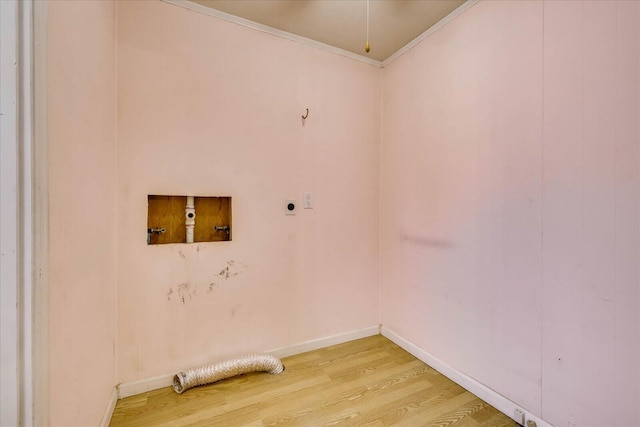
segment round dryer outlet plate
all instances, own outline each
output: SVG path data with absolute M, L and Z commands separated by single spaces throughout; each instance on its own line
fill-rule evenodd
M 285 211 L 286 215 L 294 215 L 296 214 L 296 210 L 297 208 L 295 199 L 287 199 L 285 205 Z

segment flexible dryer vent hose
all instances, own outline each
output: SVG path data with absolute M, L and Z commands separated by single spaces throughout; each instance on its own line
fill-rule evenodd
M 219 362 L 209 365 L 204 365 L 186 370 L 180 372 L 174 376 L 173 383 L 174 391 L 179 394 L 193 387 L 212 383 L 217 381 L 246 373 L 264 371 L 273 374 L 280 374 L 284 369 L 284 367 L 279 359 L 271 355 L 265 354 L 251 354 L 237 358 Z

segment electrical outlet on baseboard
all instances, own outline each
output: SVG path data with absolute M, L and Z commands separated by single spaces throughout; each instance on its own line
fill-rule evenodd
M 518 408 L 514 408 L 513 418 L 519 425 L 524 426 L 525 422 L 525 412 Z

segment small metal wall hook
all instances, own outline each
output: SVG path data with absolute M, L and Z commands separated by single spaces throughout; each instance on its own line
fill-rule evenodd
M 307 119 L 309 115 L 309 110 L 307 107 L 306 111 L 306 115 L 302 116 L 301 116 L 303 120 Z

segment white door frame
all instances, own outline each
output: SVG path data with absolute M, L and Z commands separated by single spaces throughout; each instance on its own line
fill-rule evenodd
M 47 1 L 37 0 L 18 0 L 23 2 L 28 1 L 32 6 L 30 16 L 25 18 L 25 26 L 31 34 L 30 44 L 31 92 L 29 97 L 32 101 L 31 115 L 32 142 L 31 187 L 32 214 L 31 219 L 32 232 L 31 284 L 31 308 L 33 321 L 31 330 L 32 352 L 31 361 L 32 375 L 30 379 L 32 387 L 29 391 L 32 414 L 25 426 L 49 426 L 49 420 L 49 292 L 48 283 L 49 271 L 48 267 L 49 251 L 49 209 L 48 177 L 49 169 L 48 128 L 48 14 Z
M 46 82 L 46 2 L 27 0 L 0 0 L 0 319 L 0 425 L 21 426 L 48 425 L 48 306 L 47 281 L 48 213 L 47 184 L 48 168 Z
M 18 77 L 18 32 L 18 4 L 16 0 L 0 2 L 0 316 L 0 403 L 0 425 L 19 425 L 19 312 L 18 308 L 19 288 L 19 280 L 21 265 L 19 240 L 20 236 L 19 225 L 19 131 L 18 98 L 19 94 Z

